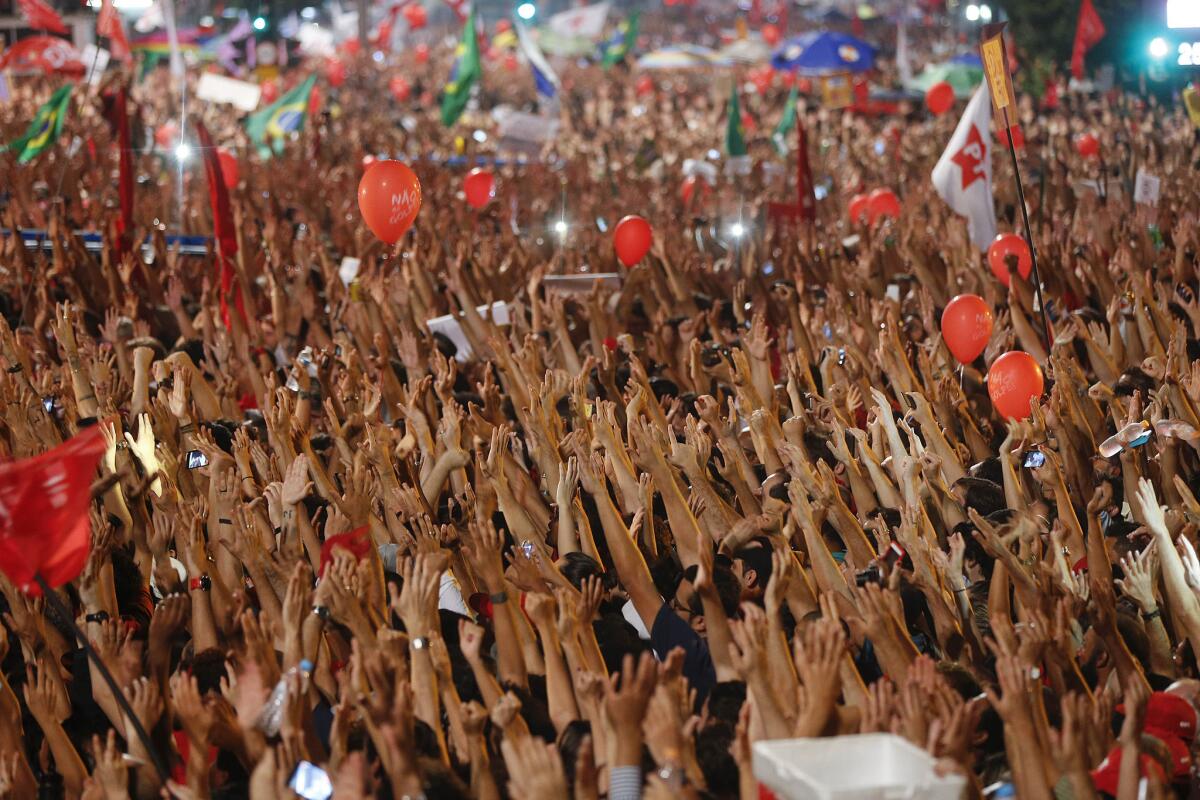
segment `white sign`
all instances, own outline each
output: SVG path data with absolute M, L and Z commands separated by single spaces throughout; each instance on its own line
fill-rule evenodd
M 361 263 L 360 259 L 348 256 L 343 258 L 339 267 L 339 276 L 343 283 L 348 286 L 358 275 Z
M 1134 195 L 1135 203 L 1157 207 L 1161 190 L 1161 178 L 1140 169 L 1136 172 Z
M 103 76 L 111 57 L 110 53 L 106 49 L 98 48 L 90 42 L 83 48 L 81 56 L 83 63 L 88 65 L 87 83 L 94 86 L 98 84 Z
M 620 289 L 622 281 L 622 274 L 610 272 L 608 273 L 589 273 L 566 275 L 553 275 L 544 277 L 542 282 L 544 287 L 549 290 L 555 289 L 561 291 L 574 293 L 579 292 L 589 292 L 598 284 L 606 288 Z
M 557 118 L 526 113 L 506 109 L 504 113 L 495 113 L 501 110 L 497 109 L 492 114 L 497 123 L 497 132 L 500 138 L 509 139 L 524 142 L 542 143 L 556 138 L 560 122 Z
M 453 341 L 457 348 L 456 360 L 463 362 L 467 361 L 472 355 L 471 347 L 462 329 L 458 319 L 455 315 L 444 315 L 427 321 L 426 325 L 431 333 L 441 333 Z M 481 306 L 477 308 L 478 313 L 486 318 L 490 315 L 492 322 L 498 325 L 507 325 L 509 321 L 509 314 L 507 306 L 503 301 L 497 301 L 490 306 Z
M 196 94 L 199 99 L 211 102 L 230 104 L 242 111 L 249 112 L 258 107 L 262 89 L 256 84 L 206 72 L 202 74 L 196 88 Z

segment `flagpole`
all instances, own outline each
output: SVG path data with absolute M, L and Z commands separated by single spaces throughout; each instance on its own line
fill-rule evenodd
M 1021 210 L 1026 242 L 1030 250 L 1032 273 L 1036 298 L 1040 309 L 1043 322 L 1042 338 L 1045 344 L 1047 359 L 1051 354 L 1050 324 L 1045 304 L 1042 294 L 1042 285 L 1037 260 L 1036 247 L 1033 239 L 1014 142 L 1007 107 L 1002 110 L 1004 117 L 1005 128 L 1016 184 L 1019 203 Z
M 149 755 L 154 768 L 164 786 L 169 782 L 170 774 L 159 752 L 153 745 L 147 732 L 130 705 L 127 698 L 104 663 L 99 657 L 87 637 L 75 623 L 71 613 L 41 575 L 39 572 L 33 576 L 49 605 L 71 629 L 77 640 L 101 675 L 121 710 L 133 727 L 134 731 Z

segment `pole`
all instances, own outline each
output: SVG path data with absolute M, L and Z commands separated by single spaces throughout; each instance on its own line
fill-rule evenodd
M 1007 106 L 1003 110 L 1006 134 L 1015 178 L 1018 197 L 1021 210 L 1026 242 L 1030 250 L 1032 271 L 1035 293 L 1043 321 L 1042 337 L 1048 358 L 1051 351 L 1050 326 L 1045 304 L 1042 294 L 1042 288 L 1037 260 L 1036 248 L 1033 239 L 1014 142 L 1013 140 Z
M 170 774 L 158 751 L 153 745 L 147 732 L 133 711 L 124 693 L 94 649 L 86 636 L 75 623 L 71 614 L 58 596 L 39 573 L 34 578 L 48 603 L 71 628 L 76 638 L 100 673 L 122 711 L 134 728 L 136 734 L 149 754 L 155 770 L 164 786 L 168 783 Z

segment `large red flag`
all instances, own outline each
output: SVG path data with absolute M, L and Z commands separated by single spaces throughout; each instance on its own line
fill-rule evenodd
M 123 256 L 128 248 L 133 226 L 134 183 L 132 173 L 132 147 L 128 108 L 128 88 L 124 85 L 104 97 L 104 114 L 117 136 L 119 152 L 119 202 L 120 216 L 118 224 L 119 236 L 117 246 L 118 256 Z
M 1071 72 L 1076 79 L 1082 80 L 1084 73 L 1084 59 L 1086 52 L 1096 44 L 1105 36 L 1106 30 L 1102 21 L 1095 9 L 1092 0 L 1082 0 L 1080 8 L 1071 61 Z
M 207 178 L 212 209 L 217 255 L 220 266 L 220 307 L 223 320 L 227 328 L 231 327 L 227 298 L 233 290 L 236 305 L 244 322 L 246 318 L 240 288 L 234 284 L 233 260 L 237 253 L 237 239 L 226 186 L 216 149 L 205 126 L 198 122 L 196 127 Z
M 15 0 L 22 16 L 28 23 L 31 28 L 65 35 L 69 32 L 60 15 L 51 7 L 42 0 Z
M 120 17 L 112 0 L 102 0 L 102 5 L 96 23 L 96 30 L 98 34 L 108 38 L 112 55 L 119 60 L 128 61 L 132 59 L 132 55 Z
M 34 585 L 34 576 L 39 575 L 52 587 L 58 587 L 76 578 L 85 566 L 91 545 L 89 516 L 90 490 L 98 461 L 106 446 L 99 426 L 92 426 L 70 440 L 39 456 L 0 465 L 0 570 L 22 590 L 29 591 Z

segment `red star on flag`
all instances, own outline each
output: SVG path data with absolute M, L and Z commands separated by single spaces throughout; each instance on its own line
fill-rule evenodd
M 962 176 L 962 188 L 965 192 L 976 180 L 987 178 L 984 166 L 984 160 L 987 155 L 987 147 L 984 142 L 977 126 L 972 124 L 968 134 L 966 144 L 950 158 L 960 168 Z

